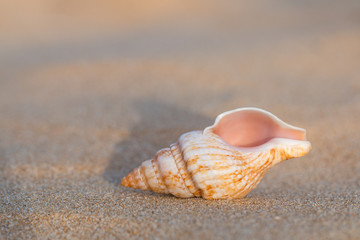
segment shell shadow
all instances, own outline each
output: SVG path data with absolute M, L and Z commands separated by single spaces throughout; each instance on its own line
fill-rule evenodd
M 130 135 L 115 145 L 113 153 L 103 174 L 106 180 L 113 183 L 120 183 L 123 177 L 134 168 L 138 166 L 144 161 L 153 157 L 157 151 L 177 141 L 178 137 L 182 134 L 189 131 L 202 129 L 211 124 L 214 120 L 205 116 L 183 108 L 154 100 L 149 100 L 148 99 L 133 102 L 133 109 L 135 109 L 140 117 L 139 121 L 131 127 Z

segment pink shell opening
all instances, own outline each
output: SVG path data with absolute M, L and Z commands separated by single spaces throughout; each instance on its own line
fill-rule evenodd
M 262 110 L 252 109 L 243 110 L 233 111 L 220 116 L 220 118 L 212 128 L 212 131 L 219 136 L 227 143 L 237 147 L 257 147 L 269 141 L 274 138 L 284 138 L 303 141 L 307 140 L 305 130 L 286 124 L 272 114 Z

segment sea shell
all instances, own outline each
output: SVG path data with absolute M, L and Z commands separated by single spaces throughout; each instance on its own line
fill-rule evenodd
M 183 134 L 177 141 L 168 148 L 161 149 L 156 154 L 154 158 L 143 162 L 139 167 L 135 169 L 122 179 L 121 185 L 128 187 L 145 190 L 149 190 L 159 193 L 168 193 L 181 198 L 196 197 L 202 197 L 206 199 L 230 199 L 243 197 L 256 187 L 268 169 L 281 161 L 292 158 L 304 156 L 311 150 L 311 144 L 306 139 L 306 133 L 304 129 L 292 126 L 284 122 L 269 112 L 256 108 L 239 108 L 219 115 L 214 124 L 203 131 L 194 131 Z

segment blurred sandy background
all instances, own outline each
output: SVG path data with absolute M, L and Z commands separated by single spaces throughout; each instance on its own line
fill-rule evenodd
M 336 1 L 174 1 L 52 0 L 10 1 L 0 0 L 0 239 L 122 239 L 126 238 L 161 239 L 203 238 L 208 239 L 360 239 L 360 124 L 360 2 L 356 0 Z M 307 129 L 313 149 L 309 156 L 284 162 L 269 171 L 258 187 L 245 198 L 231 201 L 210 201 L 199 199 L 182 199 L 124 188 L 118 184 L 124 174 L 174 141 L 181 133 L 210 126 L 218 113 L 243 106 L 257 106 L 272 112 L 287 122 Z

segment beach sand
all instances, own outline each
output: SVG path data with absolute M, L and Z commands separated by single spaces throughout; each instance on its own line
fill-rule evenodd
M 253 3 L 242 1 L 209 1 L 189 2 L 141 1 L 136 5 L 131 1 L 84 1 L 57 1 L 33 0 L 24 5 L 18 0 L 0 3 L 0 239 L 274 239 L 360 239 L 360 6 L 359 1 L 318 1 L 292 2 L 272 0 Z M 228 200 L 181 199 L 171 196 L 125 188 L 119 185 L 122 177 L 141 162 L 150 158 L 161 148 L 169 146 L 183 133 L 211 125 L 219 113 L 246 105 L 268 110 L 290 124 L 305 128 L 314 149 L 307 156 L 286 161 L 271 169 L 257 187 L 244 199 Z

